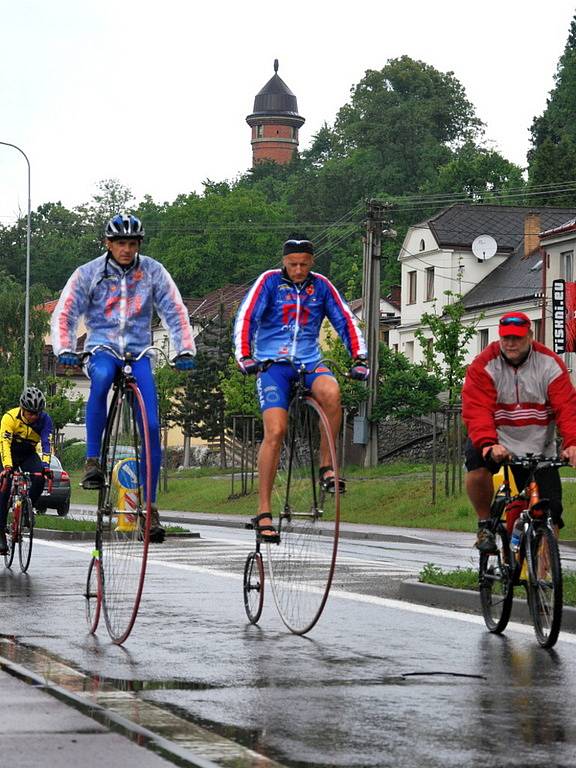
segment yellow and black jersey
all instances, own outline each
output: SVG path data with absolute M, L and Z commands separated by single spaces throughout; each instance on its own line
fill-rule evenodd
M 52 421 L 48 413 L 42 412 L 35 424 L 30 424 L 24 420 L 19 406 L 4 413 L 0 422 L 0 457 L 3 467 L 10 466 L 18 466 L 20 461 L 37 451 L 39 444 L 41 444 L 42 461 L 49 464 L 51 451 L 51 439 L 53 428 Z

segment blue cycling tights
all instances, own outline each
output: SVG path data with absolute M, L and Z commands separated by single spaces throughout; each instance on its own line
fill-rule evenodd
M 87 369 L 91 382 L 90 392 L 86 407 L 87 457 L 100 457 L 101 443 L 107 416 L 107 396 L 116 374 L 123 363 L 105 352 L 97 352 L 91 356 Z M 142 395 L 148 419 L 151 452 L 152 482 L 151 502 L 155 502 L 161 463 L 161 450 L 157 394 L 149 357 L 145 357 L 132 364 L 132 371 Z

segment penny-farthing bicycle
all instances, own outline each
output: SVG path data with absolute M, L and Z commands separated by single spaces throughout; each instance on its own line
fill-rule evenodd
M 288 413 L 288 429 L 281 452 L 273 493 L 273 519 L 280 537 L 279 544 L 269 544 L 263 536 L 257 539 L 256 548 L 246 559 L 243 584 L 245 609 L 249 620 L 256 624 L 261 616 L 264 597 L 265 574 L 261 551 L 262 541 L 267 552 L 268 568 L 273 597 L 283 622 L 293 633 L 304 634 L 310 631 L 320 618 L 327 601 L 335 569 L 338 545 L 340 512 L 340 483 L 337 452 L 326 415 L 305 385 L 305 375 L 311 372 L 297 367 L 298 375 Z M 319 479 L 320 459 L 321 454 L 325 457 L 322 466 L 332 466 L 335 476 L 329 491 Z
M 96 632 L 102 611 L 108 632 L 114 643 L 121 644 L 127 639 L 135 623 L 143 591 L 148 554 L 151 516 L 151 473 L 150 438 L 147 414 L 142 396 L 132 372 L 132 364 L 154 349 L 150 346 L 136 357 L 119 355 L 111 348 L 101 344 L 92 351 L 105 351 L 123 361 L 115 380 L 102 444 L 100 462 L 105 475 L 105 482 L 99 492 L 95 545 L 88 571 L 85 594 L 86 619 L 91 633 Z

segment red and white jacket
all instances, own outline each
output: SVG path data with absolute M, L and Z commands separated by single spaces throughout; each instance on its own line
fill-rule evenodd
M 501 353 L 499 342 L 495 340 L 468 367 L 462 393 L 462 415 L 472 442 L 478 450 L 498 442 L 514 454 L 520 455 L 530 452 L 550 456 L 555 454 L 555 427 L 557 426 L 565 447 L 576 444 L 576 392 L 565 365 L 559 356 L 541 343 L 533 341 L 528 356 L 522 364 L 516 367 L 510 364 Z

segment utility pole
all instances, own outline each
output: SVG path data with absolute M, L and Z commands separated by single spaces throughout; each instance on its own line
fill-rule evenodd
M 369 200 L 366 221 L 366 231 L 364 239 L 363 260 L 363 284 L 362 301 L 364 329 L 367 344 L 370 372 L 369 378 L 366 384 L 368 397 L 360 406 L 359 416 L 355 418 L 354 431 L 354 442 L 366 445 L 364 463 L 366 467 L 376 466 L 378 460 L 377 449 L 377 425 L 370 421 L 377 395 L 379 343 L 381 242 L 383 236 L 394 237 L 395 233 L 389 227 L 389 223 L 385 217 L 389 205 L 376 200 Z

